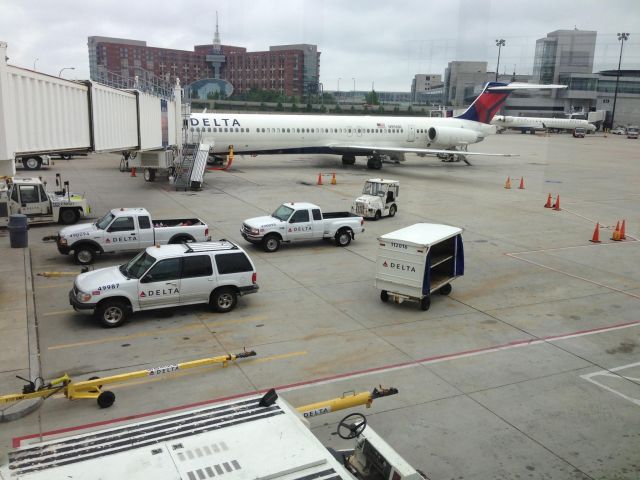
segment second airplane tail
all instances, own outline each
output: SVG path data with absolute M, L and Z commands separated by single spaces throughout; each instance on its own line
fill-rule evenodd
M 536 89 L 549 89 L 566 88 L 566 85 L 547 85 L 520 83 L 514 82 L 507 84 L 499 82 L 488 82 L 480 94 L 464 113 L 454 118 L 469 120 L 489 124 L 494 116 L 501 108 L 510 94 L 515 90 Z

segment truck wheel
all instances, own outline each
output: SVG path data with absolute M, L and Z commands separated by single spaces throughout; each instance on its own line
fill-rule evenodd
M 374 215 L 374 220 L 376 221 L 380 219 L 381 218 L 381 214 L 380 210 L 377 210 Z
M 388 292 L 385 290 L 381 290 L 380 294 L 380 298 L 382 302 L 388 302 L 389 298 Z
M 155 169 L 153 169 L 145 168 L 143 173 L 144 175 L 144 180 L 147 182 L 153 182 L 155 181 L 156 173 Z
M 263 241 L 263 249 L 267 252 L 271 253 L 277 251 L 280 247 L 281 239 L 276 235 L 272 234 L 266 236 Z
M 397 211 L 397 208 L 395 204 L 392 204 L 389 210 L 389 217 L 394 217 Z
M 61 159 L 63 159 L 68 160 L 72 158 L 72 154 L 60 154 Z
M 350 243 L 352 238 L 351 236 L 351 232 L 348 230 L 341 230 L 336 234 L 335 238 L 335 242 L 337 246 L 344 247 L 348 246 Z
M 22 162 L 25 169 L 30 170 L 37 170 L 41 168 L 42 161 L 40 157 L 27 157 L 22 159 Z
M 235 306 L 237 302 L 237 296 L 235 292 L 229 288 L 222 288 L 212 293 L 210 300 L 210 306 L 216 311 L 220 313 L 225 313 L 231 311 Z
M 82 265 L 88 265 L 94 262 L 95 256 L 95 251 L 93 248 L 86 246 L 76 248 L 74 254 L 74 259 L 77 264 Z
M 421 310 L 426 311 L 430 308 L 430 297 L 428 296 L 426 296 L 422 298 L 420 302 L 420 306 Z
M 106 300 L 100 303 L 96 309 L 96 315 L 104 327 L 109 328 L 117 327 L 123 324 L 127 318 L 129 311 L 127 306 L 123 301 L 115 300 Z
M 445 295 L 445 296 L 450 294 L 452 290 L 452 285 L 450 284 L 445 284 L 447 285 L 443 285 L 439 290 L 439 292 L 441 295 Z
M 59 218 L 59 222 L 66 225 L 75 224 L 79 219 L 79 212 L 75 209 L 65 208 L 60 210 Z

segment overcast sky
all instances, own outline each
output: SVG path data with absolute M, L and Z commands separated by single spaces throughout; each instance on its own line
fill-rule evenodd
M 616 32 L 631 32 L 631 39 L 625 44 L 622 68 L 640 69 L 640 0 L 581 1 L 551 0 L 441 0 L 437 1 L 307 0 L 274 0 L 142 1 L 0 0 L 0 39 L 8 43 L 9 64 L 36 69 L 56 76 L 62 67 L 74 67 L 76 71 L 64 71 L 63 77 L 85 79 L 89 76 L 87 38 L 93 35 L 145 40 L 149 46 L 193 50 L 193 45 L 211 43 L 215 29 L 215 11 L 219 13 L 220 31 L 223 44 L 246 47 L 250 51 L 268 50 L 269 45 L 297 43 L 316 43 L 321 53 L 321 80 L 325 90 L 336 90 L 340 76 L 340 90 L 352 90 L 355 77 L 357 90 L 369 90 L 374 81 L 376 90 L 408 91 L 415 73 L 443 73 L 448 61 L 457 60 L 488 61 L 488 70 L 495 70 L 497 54 L 495 39 L 504 38 L 507 45 L 502 48 L 500 72 L 531 73 L 536 39 L 553 30 L 574 28 L 598 31 L 595 70 L 617 68 L 619 49 Z

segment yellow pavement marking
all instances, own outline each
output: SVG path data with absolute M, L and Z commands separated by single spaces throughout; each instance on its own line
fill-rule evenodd
M 67 309 L 69 310 L 53 311 L 38 315 L 44 317 L 53 316 L 65 314 L 74 313 L 76 312 L 72 309 Z
M 47 347 L 47 350 L 55 350 L 71 348 L 115 342 L 160 335 L 188 330 L 197 328 L 214 327 L 225 325 L 235 324 L 248 321 L 255 321 L 264 320 L 268 317 L 263 316 L 252 316 L 218 322 L 199 322 L 187 324 L 179 327 L 167 328 L 160 330 L 140 332 L 134 334 L 111 337 L 57 345 Z
M 216 370 L 224 369 L 223 365 L 211 365 L 211 366 L 174 373 L 164 376 L 156 376 L 109 386 L 109 390 L 124 388 L 162 381 L 167 381 L 179 378 L 195 375 L 199 375 Z M 257 363 L 262 363 L 300 356 L 307 355 L 308 351 L 298 351 L 296 352 L 290 352 L 252 360 L 242 361 L 238 366 L 243 365 Z M 52 398 L 65 398 L 63 393 L 52 395 Z

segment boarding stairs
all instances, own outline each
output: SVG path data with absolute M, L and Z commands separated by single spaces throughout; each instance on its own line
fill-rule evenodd
M 184 141 L 182 146 L 180 160 L 176 168 L 175 173 L 174 186 L 176 190 L 187 190 L 192 189 L 196 190 L 201 188 L 211 145 L 201 141 L 201 135 L 195 138 L 185 132 L 183 136 Z

